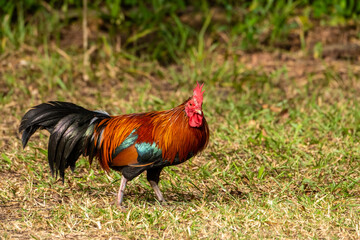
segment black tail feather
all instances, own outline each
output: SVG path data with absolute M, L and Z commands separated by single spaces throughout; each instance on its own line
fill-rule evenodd
M 90 111 L 71 103 L 52 101 L 53 102 L 44 103 L 34 107 L 26 113 L 22 119 L 19 129 L 19 132 L 23 132 L 22 137 L 22 143 L 24 148 L 32 135 L 39 129 L 47 129 L 50 133 L 50 137 L 48 145 L 48 158 L 49 164 L 52 174 L 57 176 L 59 174 L 62 179 L 64 179 L 65 168 L 70 167 L 73 171 L 75 167 L 75 163 L 81 154 L 86 156 L 89 155 L 91 159 L 96 155 L 96 149 L 93 145 L 94 139 L 94 127 L 102 120 L 106 118 L 110 118 L 110 116 L 104 112 L 96 111 Z

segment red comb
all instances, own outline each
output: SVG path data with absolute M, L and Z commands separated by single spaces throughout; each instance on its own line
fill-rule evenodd
M 202 91 L 202 86 L 203 88 L 204 83 L 201 85 L 200 86 L 198 82 L 197 81 L 197 85 L 193 91 L 193 96 L 196 100 L 197 102 L 202 103 L 203 99 L 203 95 L 204 91 Z

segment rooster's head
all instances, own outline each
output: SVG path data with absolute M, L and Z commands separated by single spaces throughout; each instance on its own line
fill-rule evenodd
M 192 127 L 199 127 L 202 125 L 203 121 L 203 114 L 202 110 L 203 96 L 204 91 L 202 91 L 202 88 L 204 84 L 201 85 L 200 86 L 198 82 L 197 85 L 193 91 L 193 96 L 186 102 L 185 107 L 185 111 L 187 115 L 189 118 L 189 125 Z

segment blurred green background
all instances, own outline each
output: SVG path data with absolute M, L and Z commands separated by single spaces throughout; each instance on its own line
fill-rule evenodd
M 253 51 L 263 47 L 288 49 L 293 47 L 306 49 L 306 33 L 317 26 L 331 26 L 353 24 L 359 20 L 360 6 L 358 0 L 267 0 L 238 1 L 234 0 L 193 1 L 179 0 L 168 1 L 164 0 L 123 0 L 105 1 L 95 0 L 87 2 L 87 13 L 90 43 L 100 42 L 104 44 L 115 45 L 132 54 L 140 55 L 152 60 L 157 60 L 166 64 L 177 60 L 195 49 L 200 52 L 204 44 L 204 34 L 210 37 L 214 44 L 224 41 L 243 50 Z M 34 45 L 40 45 L 45 42 L 54 41 L 59 45 L 68 48 L 75 47 L 77 38 L 70 34 L 72 30 L 80 34 L 81 28 L 76 30 L 74 25 L 82 19 L 83 1 L 70 0 L 58 1 L 21 0 L 0 1 L 1 28 L 0 33 L 1 44 L 0 52 L 21 47 L 23 44 Z

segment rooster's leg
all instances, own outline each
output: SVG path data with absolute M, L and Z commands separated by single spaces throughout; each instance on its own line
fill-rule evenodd
M 158 184 L 154 181 L 150 180 L 150 182 L 149 180 L 150 184 L 152 187 L 157 197 L 160 202 L 165 202 L 165 200 L 162 194 L 162 193 L 159 188 Z
M 118 207 L 120 207 L 123 201 L 124 192 L 125 190 L 126 184 L 128 180 L 123 176 L 122 177 L 121 182 L 119 190 L 117 197 L 117 203 L 116 203 Z
M 160 168 L 156 168 L 148 169 L 147 172 L 147 179 L 149 182 L 155 193 L 157 197 L 160 202 L 165 202 L 165 200 L 160 190 L 158 185 L 159 179 L 160 174 L 163 168 L 161 166 Z

